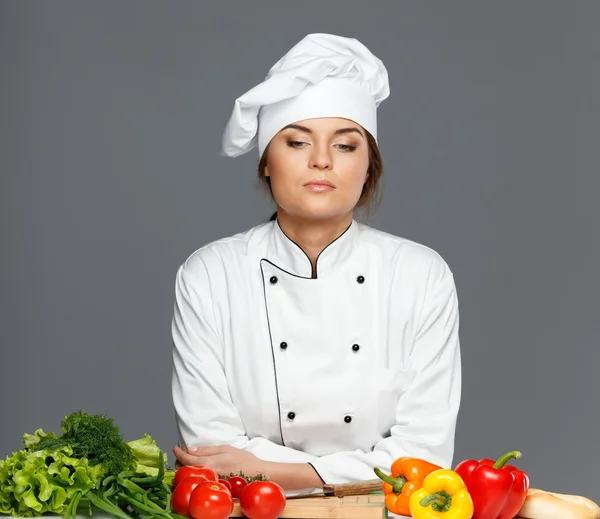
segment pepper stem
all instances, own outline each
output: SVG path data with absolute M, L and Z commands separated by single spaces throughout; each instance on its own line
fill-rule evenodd
M 452 498 L 447 492 L 442 490 L 442 491 L 431 494 L 421 499 L 419 503 L 422 507 L 426 507 L 430 505 L 434 511 L 439 512 L 446 512 L 450 509 L 452 502 Z
M 512 451 L 505 454 L 499 458 L 493 466 L 494 469 L 499 469 L 501 468 L 512 458 L 518 459 L 521 458 L 521 452 L 519 451 Z
M 375 474 L 386 483 L 388 483 L 392 488 L 394 493 L 397 494 L 401 493 L 403 488 L 407 481 L 403 476 L 399 476 L 395 478 L 382 472 L 377 466 L 374 469 Z

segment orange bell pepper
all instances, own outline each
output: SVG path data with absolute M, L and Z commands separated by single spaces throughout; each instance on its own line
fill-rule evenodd
M 394 514 L 406 516 L 411 516 L 409 504 L 411 495 L 422 487 L 424 479 L 431 473 L 442 468 L 425 460 L 411 457 L 401 457 L 394 461 L 391 467 L 391 474 L 387 475 L 378 468 L 374 469 L 375 473 L 383 482 L 383 490 L 385 497 L 385 505 L 388 511 Z

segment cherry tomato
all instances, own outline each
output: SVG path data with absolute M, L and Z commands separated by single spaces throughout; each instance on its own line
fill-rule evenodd
M 272 481 L 253 481 L 245 487 L 240 497 L 240 507 L 245 516 L 249 519 L 277 519 L 283 511 L 286 505 L 286 498 L 285 493 L 281 487 L 276 483 Z
M 218 481 L 220 483 L 227 487 L 231 494 L 232 489 L 231 484 L 227 480 L 219 478 Z
M 193 466 L 183 466 L 176 471 L 173 482 L 173 486 L 176 487 L 180 482 L 188 477 L 193 476 L 205 476 L 207 480 L 215 481 L 219 480 L 216 474 L 213 470 L 197 465 Z
M 189 504 L 189 508 L 190 514 L 193 519 L 228 519 L 234 508 L 234 503 L 231 494 L 225 485 L 221 483 L 209 481 L 201 483 L 192 491 Z
M 233 476 L 228 479 L 231 486 L 232 492 L 232 496 L 235 498 L 239 498 L 243 490 L 247 485 L 247 480 L 242 477 L 238 476 Z
M 204 476 L 190 476 L 180 481 L 179 483 L 173 492 L 171 503 L 172 508 L 175 513 L 187 517 L 191 517 L 189 508 L 191 495 L 193 491 L 199 484 L 211 482 Z

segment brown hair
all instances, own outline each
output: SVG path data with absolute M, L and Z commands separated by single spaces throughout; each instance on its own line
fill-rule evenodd
M 381 197 L 380 180 L 383 173 L 383 162 L 376 142 L 374 138 L 369 132 L 365 130 L 369 149 L 369 165 L 367 171 L 368 177 L 356 206 L 358 208 L 362 208 L 367 218 L 367 220 L 370 216 L 372 206 L 380 201 Z M 267 164 L 268 144 L 260 159 L 257 170 L 259 182 L 266 188 L 272 197 L 273 195 L 270 183 L 270 177 L 265 177 L 264 173 Z M 276 219 L 277 211 L 270 218 L 271 221 Z

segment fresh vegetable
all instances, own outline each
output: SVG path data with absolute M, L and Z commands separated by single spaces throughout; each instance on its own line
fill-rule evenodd
M 169 487 L 175 473 L 166 467 L 167 457 L 149 435 L 125 444 L 112 420 L 102 415 L 90 416 L 81 410 L 66 417 L 62 424 L 63 435 L 58 437 L 53 433 L 44 433 L 42 429 L 36 430 L 34 434 L 23 434 L 25 448 L 0 461 L 0 512 L 19 517 L 32 517 L 47 513 L 60 514 L 65 519 L 75 515 L 79 507 L 86 506 L 91 514 L 93 508 L 98 508 L 124 519 L 138 519 L 140 514 L 146 517 L 150 515 L 164 519 L 177 519 L 170 512 L 171 493 Z M 125 452 L 124 461 L 118 459 L 118 452 Z M 116 471 L 120 466 L 128 470 Z
M 228 519 L 234 508 L 234 502 L 231 494 L 227 487 L 219 482 L 209 481 L 205 481 L 195 487 L 190 497 L 189 510 L 190 516 L 194 519 Z
M 224 485 L 228 489 L 231 494 L 232 492 L 232 487 L 229 481 L 220 478 L 219 477 L 218 482 Z
M 243 490 L 239 499 L 241 510 L 248 519 L 275 519 L 279 517 L 283 511 L 286 505 L 286 498 L 285 493 L 281 487 L 276 483 L 272 481 L 252 481 Z
M 191 476 L 201 476 L 210 481 L 217 481 L 218 477 L 216 473 L 211 469 L 197 465 L 193 466 L 186 466 L 188 465 L 180 467 L 176 472 L 173 480 L 173 484 L 175 487 L 185 479 Z
M 164 474 L 163 453 L 159 451 L 159 472 L 154 476 L 144 476 L 138 473 L 130 472 L 123 472 L 116 476 L 111 475 L 98 482 L 95 489 L 87 493 L 85 497 L 90 503 L 90 516 L 92 511 L 91 505 L 121 519 L 133 519 L 139 516 L 161 519 L 173 519 L 174 515 L 170 513 L 171 509 L 171 494 L 168 486 L 163 479 Z M 76 516 L 78 500 L 74 499 L 69 511 L 65 515 L 65 519 Z
M 161 450 L 153 438 L 148 434 L 144 434 L 142 438 L 128 442 L 127 444 L 131 449 L 134 456 L 134 462 L 133 471 L 137 473 L 144 474 L 151 476 L 157 475 L 160 469 L 160 459 L 159 454 Z M 163 453 L 163 457 L 162 464 L 164 468 L 164 480 L 167 485 L 171 485 L 175 474 L 174 470 L 167 469 L 168 458 L 166 453 Z
M 518 459 L 522 456 L 520 451 L 512 451 L 503 455 L 496 461 L 490 459 L 472 460 L 464 460 L 456 466 L 455 470 L 463 479 L 474 503 L 474 512 L 473 519 L 513 519 L 518 513 L 525 501 L 529 487 L 529 479 L 527 474 L 513 466 L 505 464 L 512 458 Z
M 443 468 L 425 460 L 409 457 L 401 457 L 394 461 L 391 466 L 391 474 L 386 476 L 377 466 L 374 470 L 377 475 L 383 482 L 383 490 L 385 497 L 385 505 L 388 511 L 394 514 L 406 516 L 410 515 L 409 503 L 411 495 L 422 486 L 423 481 L 427 475 L 434 471 Z
M 225 492 L 230 495 L 231 495 L 231 493 L 227 485 L 217 481 L 205 481 L 199 485 L 197 486 L 200 486 L 208 488 L 216 491 L 217 490 Z
M 57 438 L 53 433 L 43 437 L 34 445 L 32 450 L 36 451 L 47 450 L 52 451 L 67 446 L 72 447 L 72 457 L 77 458 L 86 458 L 91 466 L 103 464 L 107 475 L 116 475 L 125 470 L 133 470 L 135 462 L 135 456 L 130 446 L 125 443 L 118 428 L 111 418 L 98 414 L 92 416 L 83 411 L 78 411 L 66 416 L 61 425 L 63 434 Z
M 230 480 L 234 477 L 239 477 L 243 479 L 248 483 L 255 481 L 268 481 L 269 479 L 268 475 L 261 473 L 254 476 L 247 476 L 241 471 L 237 473 L 230 473 L 229 475 L 219 474 L 219 477 L 223 479 Z
M 247 480 L 242 477 L 238 476 L 232 476 L 228 481 L 231 486 L 233 498 L 239 498 L 241 495 L 244 489 L 248 484 Z
M 28 448 L 14 453 L 0 462 L 0 512 L 21 517 L 31 517 L 46 513 L 63 514 L 76 494 L 83 494 L 95 487 L 96 481 L 105 474 L 102 465 L 91 466 L 86 458 L 79 459 L 74 457 L 72 448 L 66 445 L 52 450 L 32 451 Z M 24 434 L 26 445 L 31 446 L 47 435 L 39 429 L 34 435 Z
M 231 486 L 232 494 L 234 498 L 239 498 L 244 488 L 250 483 L 256 481 L 268 481 L 269 479 L 268 475 L 260 473 L 254 476 L 247 476 L 241 472 L 235 473 L 231 473 L 228 475 L 224 475 L 220 474 L 219 477 L 221 479 L 228 482 Z
M 474 506 L 470 495 L 463 480 L 456 472 L 449 469 L 439 469 L 426 476 L 421 487 L 412 494 L 409 501 L 410 515 L 415 519 L 472 519 Z
M 190 500 L 193 490 L 200 484 L 204 482 L 209 482 L 205 476 L 189 476 L 178 483 L 172 495 L 172 508 L 175 513 L 187 517 L 191 517 L 190 512 Z

